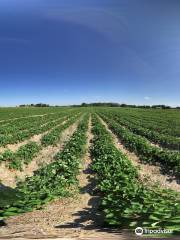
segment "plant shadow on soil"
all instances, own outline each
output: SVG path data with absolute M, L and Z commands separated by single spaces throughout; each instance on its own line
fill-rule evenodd
M 110 233 L 117 235 L 117 236 L 122 234 L 122 232 L 120 229 L 110 228 L 106 227 L 104 223 L 104 214 L 100 207 L 101 201 L 100 193 L 98 191 L 96 187 L 97 186 L 97 182 L 95 178 L 94 176 L 93 178 L 93 172 L 91 168 L 89 164 L 88 168 L 83 171 L 83 173 L 88 175 L 87 180 L 88 178 L 88 184 L 80 189 L 80 194 L 88 194 L 91 196 L 88 202 L 88 207 L 82 208 L 82 210 L 78 211 L 72 215 L 76 217 L 73 222 L 68 222 L 65 224 L 55 226 L 55 228 L 68 229 L 80 229 L 89 231 L 94 230 L 95 232 Z
M 166 175 L 168 176 L 167 181 L 171 183 L 173 181 L 174 181 L 178 184 L 180 184 L 180 175 L 175 173 L 172 171 L 170 170 L 172 169 L 167 169 L 167 166 L 163 166 L 163 164 L 160 164 L 160 172 L 162 175 Z
M 157 166 L 159 168 L 160 174 L 165 175 L 163 176 L 167 176 L 167 180 L 166 178 L 167 182 L 169 182 L 170 183 L 174 181 L 178 184 L 180 184 L 180 175 L 175 173 L 169 168 L 168 169 L 167 165 L 159 164 L 156 162 L 148 162 L 148 163 L 144 161 L 142 161 L 140 162 L 146 165 L 155 166 Z
M 54 226 L 55 228 L 60 229 L 81 229 L 90 232 L 92 231 L 97 233 L 108 234 L 112 235 L 117 239 L 139 239 L 139 237 L 133 234 L 133 231 L 131 230 L 116 228 L 111 228 L 106 225 L 105 226 L 104 217 L 105 217 L 103 212 L 100 206 L 101 206 L 101 196 L 100 192 L 96 189 L 97 183 L 96 179 L 93 175 L 93 171 L 91 169 L 90 165 L 89 164 L 88 168 L 83 171 L 83 173 L 88 175 L 87 180 L 88 178 L 88 183 L 83 187 L 80 190 L 80 194 L 88 194 L 91 196 L 88 202 L 88 207 L 81 208 L 83 209 L 81 210 L 76 212 L 72 215 L 76 218 L 73 221 Z M 152 238 L 152 236 L 147 238 L 143 236 L 143 239 L 158 239 L 156 238 Z M 174 235 L 173 237 L 168 239 L 177 239 Z M 107 235 L 104 235 L 105 240 Z M 157 238 L 160 239 L 162 238 Z
M 148 165 L 151 166 L 155 166 L 156 168 L 156 165 L 159 169 L 160 174 L 164 175 L 162 176 L 167 176 L 167 182 L 171 183 L 171 182 L 175 181 L 178 184 L 180 184 L 180 175 L 179 173 L 175 173 L 167 164 L 165 164 L 158 162 L 155 161 L 147 162 L 142 159 L 140 158 L 142 157 L 138 156 L 139 155 L 133 152 L 135 151 L 129 150 L 127 149 L 129 148 L 124 148 L 131 153 L 134 153 L 137 157 L 138 159 L 139 157 L 139 163 L 141 163 L 148 166 Z M 123 143 L 123 141 L 119 138 L 118 137 L 118 142 L 123 145 L 125 145 L 125 143 Z
M 16 199 L 17 201 L 18 196 L 17 198 L 17 191 L 14 189 L 8 186 L 3 185 L 5 184 L 0 183 L 0 207 L 3 207 L 14 202 Z
M 1 208 L 9 204 L 12 204 L 16 199 L 17 201 L 17 191 L 13 189 L 10 187 L 6 186 L 1 183 L 0 184 L 0 208 Z M 5 221 L 0 219 L 0 227 L 4 226 L 7 224 L 4 222 Z

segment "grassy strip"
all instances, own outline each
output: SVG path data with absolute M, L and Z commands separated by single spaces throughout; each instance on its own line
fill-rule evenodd
M 132 228 L 139 226 L 143 226 L 153 228 L 169 228 L 174 230 L 175 234 L 178 230 L 180 219 L 180 207 L 179 194 L 173 191 L 169 190 L 160 189 L 158 185 L 151 187 L 146 184 L 141 182 L 136 168 L 132 164 L 128 158 L 114 146 L 113 140 L 111 135 L 100 122 L 97 118 L 93 118 L 93 127 L 92 131 L 94 135 L 91 152 L 93 159 L 93 169 L 97 174 L 99 184 L 99 188 L 102 193 L 102 207 L 105 213 L 106 223 L 113 226 L 126 227 Z
M 161 149 L 155 146 L 152 146 L 149 141 L 145 138 L 141 136 L 135 134 L 130 131 L 114 121 L 103 115 L 100 116 L 107 122 L 107 123 L 110 128 L 122 141 L 126 148 L 127 148 L 131 151 L 135 152 L 139 157 L 140 159 L 146 163 L 155 163 L 153 164 L 160 163 L 163 167 L 164 171 L 173 173 L 174 174 L 178 176 L 179 176 L 180 172 L 180 153 L 175 151 L 171 151 L 166 149 Z
M 37 170 L 32 177 L 28 177 L 24 182 L 20 182 L 17 186 L 15 190 L 17 193 L 16 195 L 17 199 L 12 204 L 4 205 L 0 205 L 0 217 L 3 218 L 10 216 L 15 215 L 19 213 L 30 211 L 33 209 L 40 209 L 42 205 L 52 200 L 57 197 L 68 196 L 70 193 L 70 186 L 78 183 L 77 176 L 79 171 L 80 161 L 81 156 L 84 154 L 87 137 L 86 133 L 88 128 L 88 118 L 87 114 L 81 122 L 80 122 L 76 131 L 73 135 L 70 140 L 66 145 L 63 151 L 58 153 L 55 157 L 56 161 Z

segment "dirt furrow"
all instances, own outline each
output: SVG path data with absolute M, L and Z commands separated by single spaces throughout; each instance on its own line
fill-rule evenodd
M 35 157 L 31 163 L 26 166 L 24 166 L 22 171 L 9 169 L 7 168 L 6 163 L 3 162 L 0 166 L 0 175 L 1 183 L 6 186 L 8 186 L 14 188 L 16 185 L 17 180 L 21 179 L 21 180 L 25 179 L 26 176 L 32 176 L 34 171 L 38 169 L 42 164 L 47 164 L 53 161 L 53 158 L 56 153 L 62 149 L 63 149 L 64 144 L 72 135 L 75 131 L 77 127 L 79 121 L 77 121 L 77 122 L 62 132 L 60 141 L 59 142 L 56 146 L 49 146 L 42 149 L 39 153 L 37 157 Z
M 66 198 L 58 199 L 48 204 L 45 209 L 41 210 L 36 210 L 32 212 L 9 218 L 6 222 L 8 227 L 1 227 L 3 236 L 10 237 L 8 236 L 25 239 L 29 237 L 34 238 L 41 238 L 43 239 L 49 236 L 59 238 L 57 237 L 72 239 L 97 239 L 95 240 L 106 239 L 113 240 L 120 239 L 127 239 L 123 233 L 123 235 L 118 231 L 110 229 L 103 228 L 103 222 L 104 218 L 102 213 L 99 209 L 100 199 L 96 187 L 96 181 L 93 173 L 91 170 L 91 165 L 90 148 L 92 136 L 91 131 L 91 120 L 89 123 L 88 139 L 87 150 L 86 154 L 82 163 L 82 168 L 79 177 L 80 192 L 75 192 L 73 198 Z
M 79 176 L 80 193 L 76 201 L 74 201 L 69 205 L 66 213 L 64 219 L 62 218 L 59 224 L 55 225 L 58 236 L 67 237 L 72 237 L 72 238 L 76 237 L 79 239 L 83 239 L 87 238 L 92 239 L 124 239 L 120 236 L 119 231 L 106 228 L 103 227 L 104 217 L 103 212 L 99 208 L 101 200 L 97 190 L 97 184 L 95 176 L 91 169 L 92 162 L 90 153 L 91 143 L 93 136 L 91 132 L 91 119 L 90 117 L 89 125 L 89 129 L 87 135 L 88 140 L 87 143 L 87 150 L 85 155 L 81 172 Z
M 111 134 L 114 140 L 114 142 L 117 148 L 121 150 L 132 162 L 134 165 L 134 166 L 138 167 L 141 179 L 145 179 L 149 181 L 150 184 L 153 184 L 158 182 L 162 188 L 169 188 L 178 192 L 180 192 L 180 184 L 177 183 L 176 179 L 173 179 L 167 175 L 161 173 L 161 170 L 159 166 L 157 166 L 146 164 L 141 163 L 141 162 L 138 156 L 132 152 L 128 151 L 124 146 L 119 138 L 111 131 L 106 123 L 99 117 L 99 118 L 102 123 Z

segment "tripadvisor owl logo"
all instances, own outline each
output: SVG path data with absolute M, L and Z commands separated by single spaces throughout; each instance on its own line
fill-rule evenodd
M 172 234 L 173 232 L 173 230 L 171 229 L 148 229 L 144 228 L 144 229 L 141 227 L 137 227 L 135 230 L 135 234 L 139 236 L 143 235 L 143 234 L 147 235 L 145 234 Z
M 139 227 L 138 226 L 135 230 L 135 234 L 139 236 L 143 234 L 143 228 Z

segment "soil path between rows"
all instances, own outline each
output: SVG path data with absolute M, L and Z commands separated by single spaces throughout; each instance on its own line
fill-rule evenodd
M 149 183 L 152 184 L 158 182 L 162 188 L 170 189 L 180 192 L 180 184 L 178 184 L 176 179 L 173 179 L 167 175 L 161 173 L 161 170 L 159 166 L 157 166 L 146 164 L 141 163 L 140 159 L 139 158 L 135 153 L 131 152 L 126 149 L 121 141 L 121 139 L 116 136 L 109 128 L 107 123 L 100 117 L 98 116 L 101 122 L 111 134 L 113 138 L 115 146 L 129 158 L 132 162 L 134 166 L 138 167 L 138 171 L 140 175 L 141 179 L 148 179 Z
M 55 146 L 49 146 L 44 148 L 39 152 L 38 156 L 33 159 L 28 165 L 24 166 L 22 171 L 9 169 L 6 165 L 6 163 L 5 162 L 1 163 L 0 168 L 0 175 L 1 183 L 6 186 L 14 188 L 16 185 L 17 180 L 24 180 L 26 176 L 32 176 L 34 171 L 35 171 L 41 166 L 44 164 L 47 164 L 53 161 L 53 159 L 56 153 L 63 149 L 65 142 L 67 142 L 75 131 L 80 120 L 77 121 L 77 122 L 73 124 L 62 132 L 60 140 Z
M 53 238 L 84 239 L 94 239 L 98 240 L 102 239 L 117 240 L 129 239 L 125 233 L 120 231 L 121 230 L 113 229 L 103 228 L 104 217 L 102 211 L 99 210 L 100 198 L 99 194 L 96 188 L 96 179 L 91 169 L 90 145 L 93 137 L 91 133 L 91 118 L 89 124 L 89 130 L 87 134 L 88 138 L 87 150 L 82 162 L 82 168 L 78 177 L 79 181 L 80 189 L 79 193 L 75 193 L 73 198 L 64 198 L 56 200 L 50 203 L 42 210 L 37 210 L 7 219 L 6 222 L 7 226 L 1 228 L 3 239 L 9 238 L 24 239 L 33 238 L 38 239 Z

